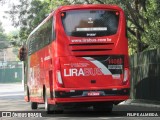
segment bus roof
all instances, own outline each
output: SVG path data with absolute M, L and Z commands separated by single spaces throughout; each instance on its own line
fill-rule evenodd
M 81 9 L 109 9 L 121 11 L 123 10 L 118 6 L 117 5 L 105 4 L 83 4 L 81 5 L 68 5 L 59 7 L 57 10 L 64 11 L 68 10 Z

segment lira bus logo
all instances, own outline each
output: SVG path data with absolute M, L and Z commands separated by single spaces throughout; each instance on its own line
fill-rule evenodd
M 92 76 L 103 75 L 102 70 L 101 72 L 101 68 L 80 68 L 78 69 L 75 68 L 71 69 L 64 69 L 64 76 L 68 77 L 71 76 Z

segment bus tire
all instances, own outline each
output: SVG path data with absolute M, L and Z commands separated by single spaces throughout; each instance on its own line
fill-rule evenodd
M 38 107 L 38 103 L 36 102 L 31 102 L 31 109 L 37 109 Z
M 62 114 L 63 112 L 63 110 L 58 107 L 57 106 L 52 104 L 48 104 L 47 95 L 46 90 L 44 90 L 45 92 L 44 96 L 45 108 L 46 113 L 49 114 L 53 113 L 54 114 Z
M 44 90 L 44 97 L 45 109 L 46 113 L 49 114 L 53 112 L 52 107 L 52 105 L 50 104 L 48 104 L 47 95 L 46 90 Z

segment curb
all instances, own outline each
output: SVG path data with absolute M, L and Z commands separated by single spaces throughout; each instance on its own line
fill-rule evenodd
M 122 102 L 118 105 L 132 105 L 136 106 L 149 107 L 160 108 L 160 102 L 156 101 L 144 100 L 137 99 L 139 100 L 133 99 L 129 99 L 127 100 Z

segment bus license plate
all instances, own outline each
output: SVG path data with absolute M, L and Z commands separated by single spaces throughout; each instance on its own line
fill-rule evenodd
M 99 96 L 100 94 L 100 92 L 88 92 L 88 96 Z

